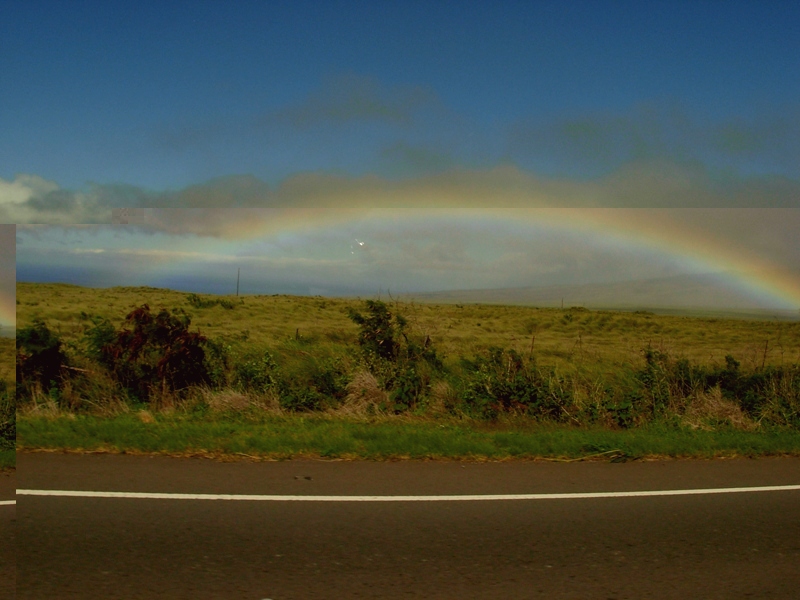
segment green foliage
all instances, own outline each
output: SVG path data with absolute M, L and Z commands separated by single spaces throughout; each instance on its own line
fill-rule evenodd
M 231 310 L 235 308 L 235 304 L 231 301 L 223 298 L 219 299 L 207 299 L 191 292 L 186 298 L 190 305 L 198 309 L 207 308 L 211 308 L 218 305 L 228 310 Z
M 20 283 L 18 287 L 18 318 L 31 349 L 20 344 L 17 365 L 20 399 L 29 400 L 33 391 L 56 400 L 61 408 L 101 406 L 110 399 L 146 400 L 153 391 L 190 389 L 197 386 L 233 387 L 245 395 L 269 393 L 269 406 L 277 402 L 288 411 L 310 411 L 334 408 L 346 401 L 348 383 L 364 368 L 375 377 L 373 397 L 382 412 L 419 414 L 429 409 L 434 413 L 504 420 L 515 414 L 538 420 L 625 428 L 692 418 L 715 403 L 741 411 L 746 427 L 773 426 L 800 427 L 800 376 L 793 355 L 800 342 L 800 323 L 689 318 L 641 313 L 470 305 L 423 305 L 277 296 L 252 296 L 226 319 L 220 310 L 203 311 L 204 332 L 212 332 L 220 342 L 196 338 L 199 353 L 159 332 L 188 330 L 189 320 L 181 311 L 151 313 L 151 324 L 129 321 L 121 333 L 111 323 L 145 300 L 164 306 L 190 305 L 201 310 L 225 305 L 226 299 L 147 288 L 115 288 L 89 291 L 78 287 Z M 30 355 L 45 356 L 49 347 L 59 352 L 52 369 L 37 368 Z M 58 336 L 44 328 L 43 321 L 59 323 Z M 179 370 L 194 376 L 182 382 L 170 377 Z M 697 423 L 728 422 L 709 414 Z
M 16 378 L 18 391 L 24 395 L 30 395 L 32 385 L 39 384 L 44 391 L 59 387 L 63 381 L 63 369 L 68 363 L 67 358 L 62 349 L 62 342 L 58 335 L 51 331 L 43 321 L 35 320 L 32 325 L 20 329 L 16 335 L 17 344 L 16 361 Z
M 216 388 L 220 388 L 225 387 L 228 383 L 228 374 L 230 370 L 230 347 L 218 341 L 210 339 L 206 339 L 203 344 L 205 350 L 204 363 L 204 368 L 208 376 L 208 380 L 211 387 Z
M 444 371 L 444 365 L 433 346 L 429 336 L 421 343 L 416 342 L 408 335 L 409 324 L 404 316 L 397 314 L 393 315 L 385 303 L 378 301 L 366 300 L 364 307 L 366 316 L 352 308 L 348 308 L 348 317 L 360 327 L 358 339 L 364 364 L 379 380 L 389 394 L 391 405 L 386 407 L 389 412 L 400 413 L 415 409 L 430 386 L 432 376 Z
M 278 365 L 270 351 L 266 350 L 259 354 L 251 354 L 243 357 L 235 363 L 233 380 L 235 385 L 240 391 L 261 394 L 271 391 L 278 397 L 281 407 L 286 410 L 299 412 L 320 410 L 336 406 L 344 399 L 349 378 L 341 360 L 337 359 L 318 360 L 312 356 L 307 357 L 305 361 L 292 371 Z
M 786 426 L 800 429 L 800 369 L 796 366 L 791 369 L 771 372 L 763 388 L 762 401 L 759 406 L 758 414 L 761 421 L 780 426 Z
M 406 326 L 406 320 L 399 316 L 394 318 L 386 304 L 380 301 L 365 300 L 365 315 L 351 307 L 347 307 L 347 315 L 360 329 L 358 337 L 358 342 L 364 352 L 368 354 L 373 354 L 382 359 L 392 361 L 396 360 L 399 348 L 399 343 L 396 339 Z
M 711 367 L 693 364 L 686 359 L 673 359 L 669 354 L 649 349 L 644 350 L 645 365 L 635 373 L 639 386 L 627 392 L 635 412 L 649 412 L 652 418 L 662 417 L 668 412 L 675 412 L 675 405 L 687 398 L 719 388 L 724 398 L 738 405 L 751 418 L 764 421 L 787 424 L 798 422 L 797 416 L 800 406 L 797 402 L 798 377 L 797 368 L 771 367 L 748 373 L 742 372 L 740 362 L 730 355 L 725 355 L 725 364 Z
M 350 378 L 344 365 L 342 359 L 327 359 L 320 363 L 316 363 L 310 373 L 310 385 L 321 395 L 332 399 L 336 403 L 342 402 L 347 392 L 346 388 Z
M 512 412 L 526 414 L 537 418 L 558 421 L 569 415 L 566 409 L 572 402 L 572 392 L 567 381 L 553 371 L 545 371 L 538 369 L 534 363 L 525 361 L 516 351 L 493 347 L 471 360 L 464 360 L 462 364 L 466 373 L 464 396 L 464 402 L 470 413 L 486 418 L 496 418 L 502 413 Z
M 490 425 L 458 421 L 430 422 L 408 419 L 397 420 L 359 421 L 302 415 L 279 416 L 251 414 L 239 419 L 209 420 L 206 415 L 175 412 L 157 415 L 158 424 L 144 423 L 135 414 L 127 413 L 110 418 L 82 415 L 72 418 L 48 418 L 29 416 L 19 419 L 19 445 L 29 448 L 66 448 L 136 450 L 140 452 L 242 454 L 279 459 L 313 455 L 332 458 L 358 456 L 366 459 L 419 458 L 470 458 L 505 459 L 515 457 L 579 458 L 610 450 L 618 450 L 616 457 L 662 456 L 709 458 L 717 456 L 767 456 L 781 454 L 800 456 L 800 431 L 783 428 L 772 428 L 756 432 L 724 430 L 706 431 L 657 424 L 626 430 L 611 431 L 603 428 L 557 426 L 548 423 L 534 424 L 522 419 Z
M 0 450 L 15 448 L 16 443 L 16 405 L 14 396 L 12 391 L 5 380 L 0 380 Z
M 669 404 L 670 396 L 670 383 L 674 378 L 674 372 L 670 367 L 669 356 L 665 353 L 647 348 L 644 353 L 645 361 L 645 367 L 637 372 L 637 378 L 641 384 L 643 393 L 641 399 L 645 401 L 652 412 L 652 417 L 656 417 L 664 413 Z
M 265 351 L 259 356 L 246 356 L 237 361 L 234 367 L 233 381 L 235 386 L 242 391 L 250 391 L 262 393 L 275 387 L 278 383 L 277 374 L 278 367 L 269 351 Z
M 114 369 L 114 363 L 112 354 L 106 350 L 117 340 L 118 333 L 113 325 L 108 319 L 83 313 L 86 320 L 92 321 L 92 326 L 85 330 L 84 335 L 84 341 L 87 355 L 100 364 L 110 369 Z

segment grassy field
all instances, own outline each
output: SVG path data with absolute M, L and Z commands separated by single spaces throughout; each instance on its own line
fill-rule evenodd
M 421 339 L 430 336 L 440 353 L 454 360 L 495 346 L 514 349 L 525 356 L 533 352 L 540 364 L 570 371 L 581 369 L 600 370 L 642 362 L 642 349 L 650 346 L 701 364 L 723 363 L 725 355 L 733 355 L 746 368 L 800 363 L 800 322 L 706 318 L 588 310 L 486 305 L 389 303 L 409 320 L 414 334 Z M 218 297 L 234 304 L 233 310 L 221 306 L 196 308 L 187 301 L 189 294 L 153 288 L 122 288 L 92 289 L 69 285 L 17 283 L 17 326 L 22 329 L 36 318 L 42 319 L 67 341 L 77 340 L 87 326 L 86 314 L 105 317 L 119 324 L 133 307 L 146 303 L 153 308 L 183 307 L 192 317 L 192 325 L 205 335 L 239 345 L 260 346 L 297 346 L 297 350 L 334 351 L 356 342 L 357 329 L 344 312 L 347 307 L 359 308 L 361 301 L 315 297 L 272 296 Z
M 68 364 L 51 390 L 23 381 L 19 398 L 19 445 L 25 448 L 70 448 L 242 454 L 276 457 L 299 455 L 420 458 L 468 456 L 494 458 L 546 456 L 572 458 L 616 449 L 628 456 L 702 456 L 798 453 L 800 420 L 800 322 L 735 319 L 514 306 L 404 303 L 384 298 L 388 309 L 408 322 L 400 328 L 395 317 L 395 354 L 379 358 L 381 348 L 353 318 L 353 310 L 369 317 L 362 300 L 280 296 L 201 296 L 154 288 L 89 289 L 71 285 L 17 283 L 18 336 L 37 321 L 60 339 Z M 182 308 L 191 318 L 190 332 L 199 331 L 215 343 L 214 382 L 169 392 L 165 383 L 137 391 L 120 376 L 129 363 L 105 364 L 89 343 L 102 321 L 116 336 L 129 312 L 145 303 L 154 310 Z M 161 356 L 150 353 L 151 374 Z
M 7 469 L 11 469 L 15 468 L 16 464 L 16 450 L 0 450 L 0 470 Z

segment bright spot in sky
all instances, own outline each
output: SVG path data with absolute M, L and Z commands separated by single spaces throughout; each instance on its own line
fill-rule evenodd
M 364 242 L 360 241 L 356 238 L 355 239 L 356 244 L 360 247 L 362 247 L 366 244 Z M 352 244 L 351 245 L 351 254 L 354 254 L 354 248 Z

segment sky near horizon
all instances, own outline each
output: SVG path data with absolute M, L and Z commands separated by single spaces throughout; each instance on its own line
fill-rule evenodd
M 111 285 L 126 281 L 177 287 L 197 286 L 204 273 L 226 283 L 235 264 L 253 273 L 253 293 L 367 293 L 389 288 L 404 292 L 613 281 L 709 272 L 727 272 L 764 306 L 800 307 L 800 6 L 795 2 L 574 1 L 570 2 L 103 2 L 9 2 L 0 26 L 0 222 L 17 224 L 16 261 L 19 280 L 54 280 Z

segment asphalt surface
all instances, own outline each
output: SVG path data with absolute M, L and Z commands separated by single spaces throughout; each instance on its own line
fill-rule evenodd
M 17 496 L 17 598 L 228 598 L 281 600 L 311 598 L 796 598 L 800 583 L 800 491 L 662 497 L 461 502 L 254 502 Z M 484 463 L 395 462 L 391 463 L 305 461 L 221 463 L 202 459 L 179 459 L 126 456 L 19 453 L 17 483 L 20 489 L 299 495 L 431 495 L 547 493 L 683 489 L 800 484 L 800 459 L 557 464 L 532 462 Z
M 12 505 L 0 505 L 0 599 L 7 599 L 14 598 L 16 582 L 16 507 Z M 15 500 L 16 478 L 14 471 L 0 471 L 0 501 Z

